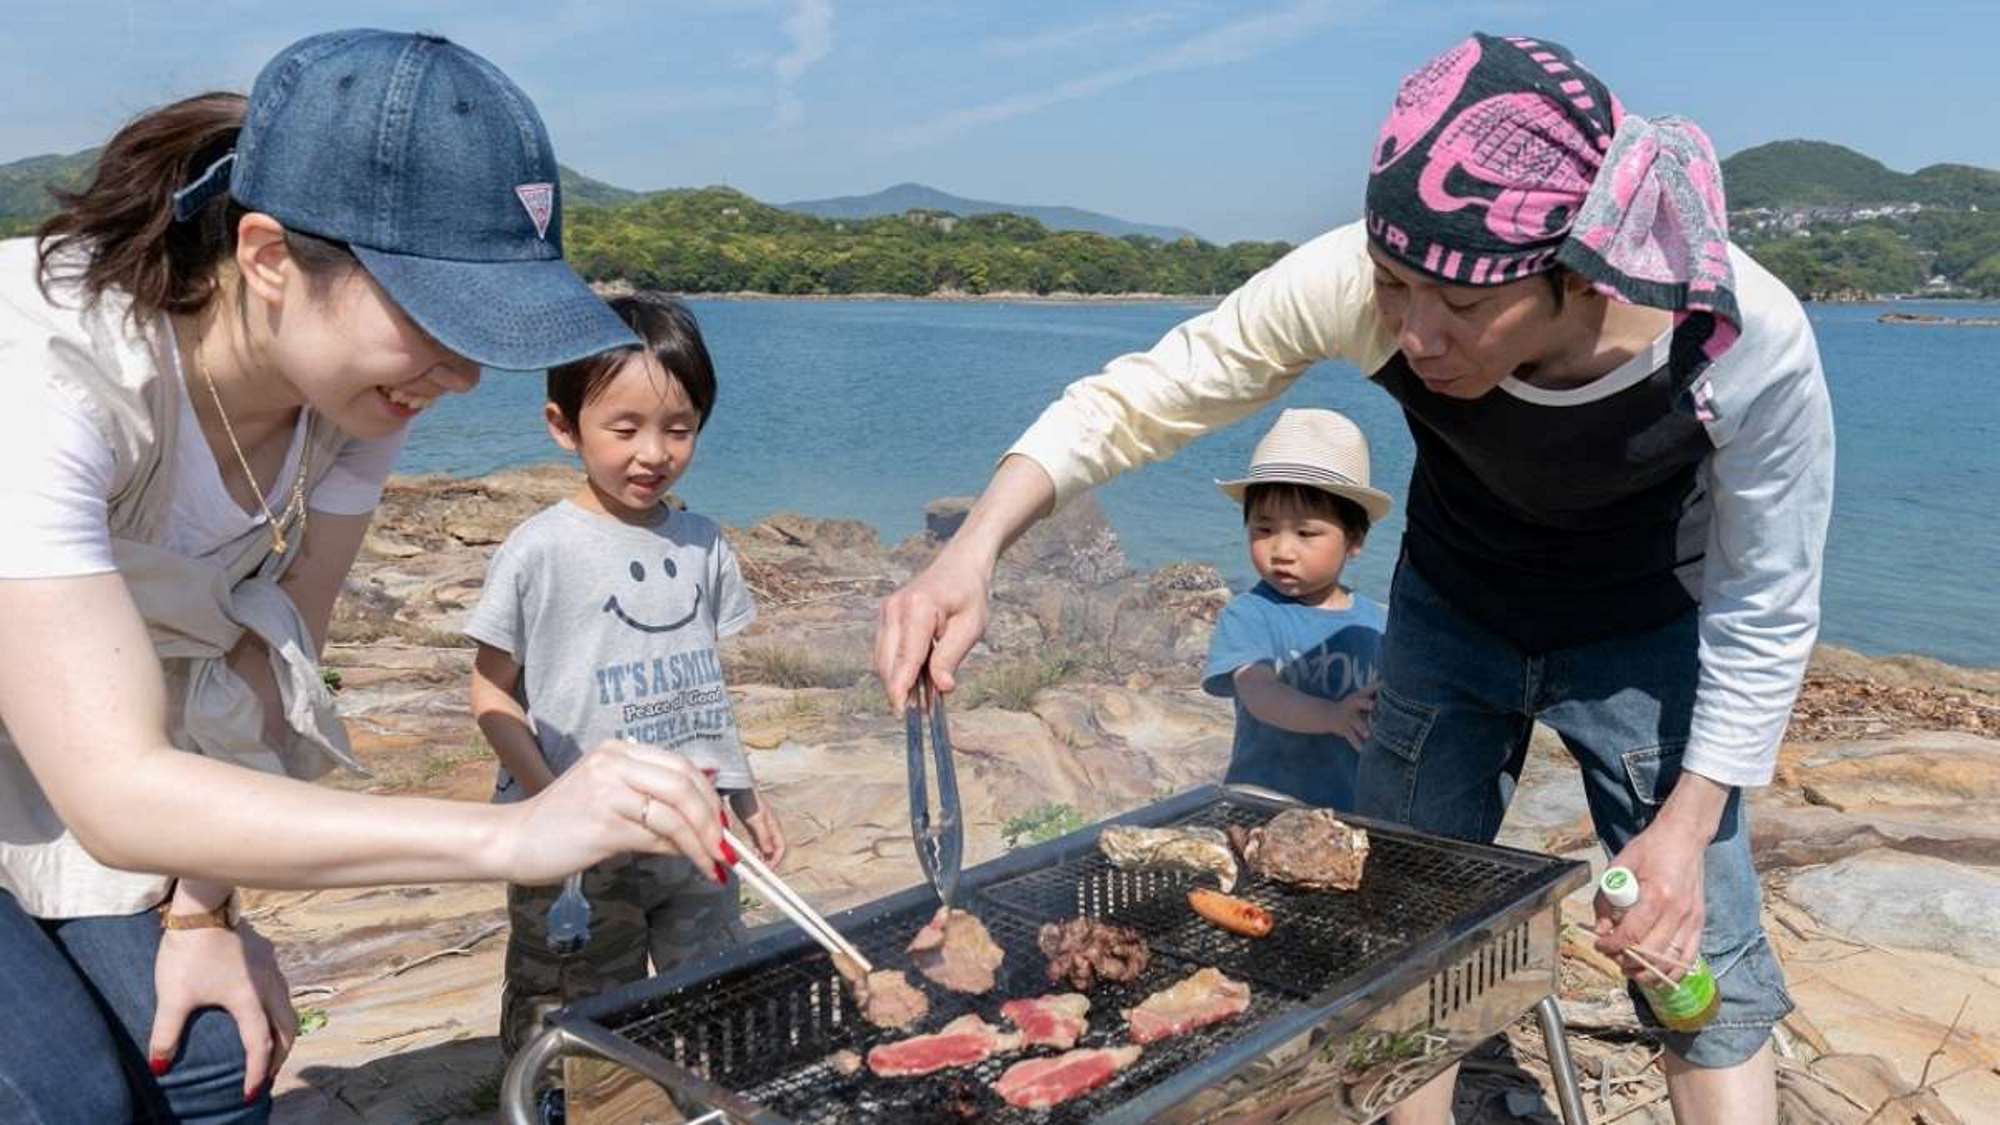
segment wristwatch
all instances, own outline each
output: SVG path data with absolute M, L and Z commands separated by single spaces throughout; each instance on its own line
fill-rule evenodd
M 189 913 L 171 913 L 171 898 L 158 908 L 163 930 L 173 931 L 218 928 L 231 931 L 236 929 L 240 916 L 236 896 L 232 893 L 219 908 L 207 912 Z

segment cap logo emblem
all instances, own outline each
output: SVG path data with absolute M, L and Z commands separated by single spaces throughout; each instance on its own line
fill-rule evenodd
M 515 193 L 532 221 L 539 239 L 545 240 L 553 209 L 554 189 L 552 183 L 523 183 L 515 188 Z

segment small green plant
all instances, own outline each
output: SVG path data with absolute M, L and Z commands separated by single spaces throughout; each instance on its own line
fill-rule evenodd
M 340 671 L 332 668 L 321 668 L 321 679 L 328 690 L 337 693 L 342 689 L 343 680 Z
M 1002 840 L 1007 848 L 1011 849 L 1043 843 L 1084 827 L 1087 822 L 1074 808 L 1066 804 L 1044 803 L 1006 821 L 1001 830 Z
M 417 778 L 418 784 L 428 784 L 436 781 L 467 763 L 489 758 L 492 753 L 482 734 L 473 733 L 462 747 L 433 750 L 418 762 Z
M 329 1016 L 325 1009 L 314 1007 L 307 1007 L 297 1011 L 297 1035 L 303 1037 L 323 1028 L 328 1024 Z

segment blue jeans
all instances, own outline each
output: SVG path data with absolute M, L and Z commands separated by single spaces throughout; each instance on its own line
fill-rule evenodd
M 1358 811 L 1464 841 L 1489 842 L 1496 836 L 1524 762 L 1534 720 L 1556 730 L 1579 767 L 1588 806 L 1602 844 L 1614 854 L 1651 823 L 1679 776 L 1698 679 L 1696 613 L 1692 611 L 1655 630 L 1531 656 L 1458 612 L 1406 562 L 1397 568 L 1381 659 L 1381 680 L 1370 741 L 1361 754 Z M 1767 1041 L 1772 1025 L 1794 1006 L 1761 925 L 1759 885 L 1752 861 L 1749 830 L 1740 792 L 1731 794 L 1716 835 L 1704 854 L 1704 953 L 1718 979 L 1723 1000 L 1714 1021 L 1692 1035 L 1660 1031 L 1667 1048 L 1697 1067 L 1728 1067 L 1746 1060 Z M 1650 1007 L 1633 992 L 1641 1019 L 1657 1028 Z
M 155 1079 L 145 1053 L 155 1009 L 154 963 L 160 939 L 159 919 L 153 913 L 47 921 L 28 917 L 11 894 L 0 892 L 0 1120 L 13 1125 L 102 1125 L 124 1122 L 260 1125 L 270 1119 L 269 1087 L 247 1106 L 242 1093 L 246 1060 L 234 1021 L 221 1009 L 202 1009 L 191 1018 L 167 1075 Z

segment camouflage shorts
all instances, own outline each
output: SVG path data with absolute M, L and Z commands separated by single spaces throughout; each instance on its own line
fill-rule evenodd
M 616 858 L 586 871 L 582 887 L 591 907 L 590 935 L 582 951 L 564 957 L 549 950 L 546 938 L 546 916 L 561 887 L 508 887 L 510 933 L 506 954 L 500 1030 L 502 1050 L 510 1057 L 534 1035 L 545 1012 L 647 977 L 649 960 L 655 973 L 721 952 L 744 938 L 737 878 L 732 873 L 727 887 L 719 886 L 677 855 Z

